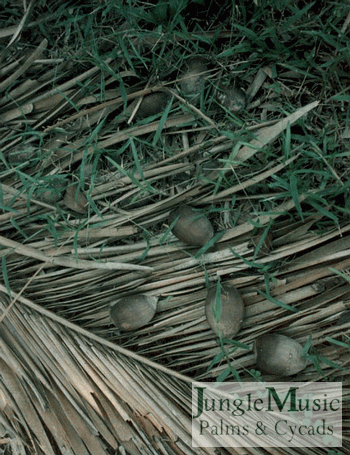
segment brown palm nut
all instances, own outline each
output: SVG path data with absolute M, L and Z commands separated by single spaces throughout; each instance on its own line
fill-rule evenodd
M 118 328 L 123 331 L 129 331 L 136 330 L 148 324 L 153 318 L 156 312 L 158 297 L 143 294 L 134 295 L 125 297 L 112 304 L 110 308 L 110 315 L 111 319 L 116 326 Z
M 172 229 L 173 234 L 180 240 L 189 245 L 198 246 L 202 246 L 208 242 L 214 235 L 214 230 L 210 221 L 204 214 L 197 211 L 187 205 L 183 205 L 171 212 L 169 218 L 169 225 L 173 224 L 177 220 Z
M 162 92 L 157 92 L 144 96 L 137 112 L 136 116 L 140 119 L 146 118 L 160 113 L 164 110 L 167 104 L 170 97 L 168 93 Z
M 209 290 L 205 303 L 205 312 L 208 323 L 215 334 L 220 337 L 230 339 L 238 333 L 241 327 L 244 315 L 244 302 L 238 290 L 232 286 L 227 284 L 222 284 L 220 294 L 217 296 L 217 286 L 214 287 Z
M 204 57 L 193 57 L 184 63 L 186 64 L 182 67 L 181 78 L 179 85 L 181 90 L 185 96 L 194 97 L 199 99 L 199 95 L 204 85 L 205 77 L 205 72 L 208 70 L 207 61 Z
M 245 93 L 241 89 L 237 88 L 232 85 L 225 87 L 220 87 L 217 93 L 217 99 L 222 106 L 224 106 L 227 110 L 231 112 L 236 113 L 243 111 L 247 105 L 247 101 Z
M 258 369 L 268 373 L 280 376 L 288 376 L 293 375 L 304 369 L 308 363 L 302 355 L 303 347 L 295 340 L 287 336 L 275 333 L 269 333 L 261 336 L 255 342 L 255 352 L 256 362 Z

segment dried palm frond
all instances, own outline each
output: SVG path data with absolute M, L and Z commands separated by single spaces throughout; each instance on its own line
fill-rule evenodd
M 181 454 L 181 444 L 187 446 L 186 453 L 190 453 L 191 439 L 189 432 L 189 402 L 183 402 L 185 396 L 189 399 L 189 382 L 183 376 L 171 372 L 170 376 L 166 375 L 167 369 L 160 366 L 156 373 L 153 362 L 140 362 L 139 356 L 129 357 L 123 350 L 76 327 L 57 317 L 50 318 L 49 314 L 19 296 L 17 303 L 10 311 L 1 327 L 1 406 L 3 417 L 1 424 L 5 427 L 10 439 L 18 438 L 24 447 L 31 446 L 40 453 L 56 454 L 56 443 L 61 453 L 106 453 L 110 450 L 124 449 L 129 453 L 155 453 L 158 449 L 176 446 L 179 436 L 181 440 L 180 447 L 176 449 Z M 5 311 L 10 301 L 5 294 L 1 294 L 1 310 Z M 169 402 L 169 395 L 176 395 L 178 401 Z

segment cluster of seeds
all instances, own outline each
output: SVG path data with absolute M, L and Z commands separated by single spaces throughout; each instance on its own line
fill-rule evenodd
M 278 333 L 267 333 L 256 339 L 254 349 L 257 367 L 264 372 L 280 376 L 288 376 L 293 375 L 304 369 L 307 365 L 302 346 L 292 338 Z M 244 301 L 238 290 L 228 283 L 219 283 L 209 289 L 205 302 L 205 313 L 208 324 L 216 336 L 221 339 L 232 339 L 240 331 L 244 317 Z M 170 213 L 169 225 L 174 235 L 182 242 L 191 246 L 202 247 L 214 238 L 214 229 L 208 217 L 203 213 L 188 205 L 182 205 Z M 156 314 L 158 298 L 144 294 L 139 294 L 120 299 L 111 306 L 110 312 L 112 321 L 120 330 L 127 331 L 135 330 L 147 325 Z

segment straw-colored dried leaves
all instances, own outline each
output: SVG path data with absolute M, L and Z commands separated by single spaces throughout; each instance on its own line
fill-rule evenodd
M 346 310 L 348 311 L 344 311 L 340 316 L 336 324 L 338 326 L 349 323 L 350 321 L 350 310 Z
M 264 229 L 259 229 L 256 234 L 252 238 L 250 243 L 254 246 L 258 256 L 265 256 L 269 254 L 272 250 L 273 246 L 272 243 L 273 237 L 271 232 L 270 231 L 266 233 Z
M 205 182 L 208 181 L 216 180 L 218 178 L 222 164 L 219 160 L 212 160 L 202 164 L 199 168 L 199 171 L 197 176 L 198 180 L 201 180 Z

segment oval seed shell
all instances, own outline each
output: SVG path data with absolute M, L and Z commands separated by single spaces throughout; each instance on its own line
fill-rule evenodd
M 230 112 L 237 113 L 243 111 L 247 105 L 247 101 L 245 93 L 240 89 L 233 86 L 227 86 L 229 87 L 222 88 L 218 91 L 217 96 L 218 101 Z
M 207 71 L 208 67 L 206 63 L 206 59 L 202 57 L 193 57 L 186 61 L 182 68 L 181 81 L 180 79 L 179 85 L 182 92 L 185 96 L 191 97 L 195 97 L 196 100 L 199 99 L 199 95 L 203 87 L 205 79 L 205 72 Z
M 153 318 L 156 312 L 158 297 L 142 294 L 137 294 L 139 295 L 126 296 L 111 305 L 110 310 L 110 315 L 113 322 L 120 330 L 127 331 L 136 330 L 148 324 Z
M 172 229 L 173 234 L 180 240 L 189 245 L 198 246 L 202 246 L 208 242 L 214 235 L 214 230 L 212 225 L 208 218 L 204 214 L 194 210 L 193 208 L 187 205 L 184 205 L 170 213 L 169 222 L 170 225 L 177 219 L 176 223 Z
M 217 298 L 217 287 L 212 287 L 209 291 L 205 303 L 205 312 L 208 323 L 215 334 L 224 338 L 230 339 L 238 333 L 241 327 L 244 315 L 244 302 L 238 290 L 232 286 L 227 284 L 222 284 L 221 287 L 220 299 Z
M 163 112 L 168 102 L 170 97 L 168 93 L 162 92 L 156 92 L 145 96 L 142 101 L 137 112 L 136 117 L 140 119 L 146 118 L 157 114 Z
M 257 367 L 264 372 L 280 376 L 287 376 L 295 374 L 302 370 L 306 367 L 307 363 L 306 359 L 302 355 L 303 347 L 295 340 L 287 336 L 275 333 L 269 333 L 263 335 L 256 340 L 255 345 L 255 354 Z

